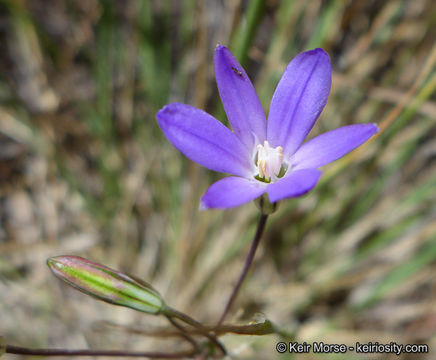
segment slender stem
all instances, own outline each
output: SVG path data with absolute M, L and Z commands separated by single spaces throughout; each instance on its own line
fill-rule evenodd
M 156 359 L 179 359 L 189 357 L 195 354 L 193 351 L 188 351 L 175 353 L 153 352 L 132 352 L 120 350 L 91 350 L 85 349 L 81 350 L 65 349 L 48 349 L 38 348 L 32 349 L 10 345 L 6 345 L 5 349 L 5 353 L 22 355 L 45 356 L 104 356 L 113 357 L 142 357 Z
M 169 317 L 173 317 L 178 319 L 190 325 L 199 330 L 201 334 L 208 338 L 213 344 L 219 348 L 224 355 L 228 354 L 227 353 L 226 349 L 216 337 L 214 334 L 210 333 L 208 329 L 206 328 L 200 323 L 194 319 L 183 313 L 175 309 L 167 307 L 163 310 L 163 314 Z
M 244 266 L 238 280 L 228 301 L 224 311 L 221 316 L 217 324 L 218 327 L 222 324 L 238 294 L 239 291 L 246 277 L 250 267 L 254 259 L 257 248 L 260 242 L 261 237 L 264 230 L 265 226 L 268 216 L 267 214 L 262 213 L 260 217 L 257 229 L 248 254 L 244 264 Z
M 215 333 L 218 336 L 224 335 L 228 333 L 231 333 L 239 335 L 265 335 L 274 333 L 273 325 L 268 321 L 261 323 L 242 325 L 229 325 L 227 324 L 216 327 L 215 325 L 203 325 L 203 327 L 206 331 Z M 162 328 L 143 330 L 143 329 L 127 327 L 107 322 L 104 322 L 103 324 L 115 329 L 124 331 L 132 334 L 143 335 L 151 337 L 160 337 L 162 338 L 180 336 L 179 332 L 171 328 Z M 197 328 L 193 328 L 185 325 L 186 326 L 182 326 L 183 332 L 193 336 L 203 334 Z M 104 330 L 100 328 L 97 330 L 101 331 Z
M 171 324 L 172 324 L 176 329 L 177 327 L 179 335 L 189 342 L 197 353 L 201 353 L 201 350 L 197 343 L 185 330 L 176 320 L 168 316 L 166 316 L 166 317 Z

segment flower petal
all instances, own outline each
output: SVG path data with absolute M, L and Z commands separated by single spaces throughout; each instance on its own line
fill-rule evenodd
M 311 129 L 326 104 L 331 85 L 331 66 L 328 54 L 323 50 L 319 48 L 298 55 L 289 63 L 276 89 L 271 102 L 268 120 L 267 138 L 273 147 L 282 146 L 284 151 L 284 157 L 286 158 L 295 152 Z
M 237 177 L 227 177 L 212 184 L 208 189 L 201 199 L 201 209 L 214 208 L 228 208 L 238 206 L 255 199 L 261 195 L 266 191 L 266 184 L 256 180 Z
M 216 49 L 214 59 L 216 80 L 220 96 L 226 113 L 234 132 L 247 147 L 250 151 L 254 149 L 257 143 L 262 143 L 266 138 L 266 119 L 265 114 L 255 90 L 245 71 L 227 47 L 218 45 Z
M 296 197 L 303 195 L 312 189 L 316 184 L 321 174 L 320 170 L 312 169 L 303 169 L 301 170 L 291 171 L 290 174 L 282 178 L 276 182 L 268 185 L 267 190 L 270 202 L 275 202 L 285 198 Z
M 338 159 L 362 144 L 378 131 L 377 124 L 356 124 L 338 128 L 320 135 L 310 140 L 302 145 L 291 158 L 291 164 L 294 169 L 313 168 L 317 168 Z
M 162 108 L 156 115 L 159 124 L 163 132 L 169 141 L 186 156 L 190 159 L 212 170 L 242 176 L 249 176 L 252 172 L 251 158 L 245 147 L 237 137 L 226 127 L 212 116 L 201 110 L 188 105 L 176 103 L 172 103 Z

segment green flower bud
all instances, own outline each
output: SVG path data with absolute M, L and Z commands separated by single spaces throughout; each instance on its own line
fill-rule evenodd
M 77 256 L 56 256 L 48 259 L 47 264 L 55 276 L 82 292 L 103 301 L 113 304 L 127 307 L 150 314 L 158 314 L 166 308 L 162 298 L 157 291 L 148 284 L 138 279 L 102 265 Z

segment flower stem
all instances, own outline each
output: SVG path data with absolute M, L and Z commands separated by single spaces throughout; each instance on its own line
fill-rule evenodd
M 203 324 L 204 330 L 215 333 L 217 337 L 223 335 L 230 333 L 238 335 L 263 335 L 272 334 L 276 331 L 273 325 L 269 320 L 263 321 L 265 322 L 243 325 L 231 325 L 227 324 L 216 327 L 215 325 Z M 99 325 L 121 330 L 131 334 L 142 335 L 152 337 L 164 338 L 171 337 L 176 337 L 180 335 L 178 329 L 177 331 L 171 328 L 160 328 L 143 330 L 145 329 L 127 327 L 107 322 L 101 322 Z M 192 336 L 203 335 L 199 330 L 190 326 L 185 325 L 182 326 L 183 332 Z M 98 327 L 98 331 L 103 331 L 103 328 Z
M 81 350 L 73 349 L 54 349 L 38 348 L 33 349 L 9 345 L 5 345 L 5 353 L 32 356 L 97 356 L 120 357 L 137 357 L 157 359 L 179 359 L 193 356 L 195 353 L 192 351 L 179 352 L 175 353 L 155 352 L 132 352 L 120 350 L 93 350 L 85 349 Z
M 184 329 L 176 320 L 168 316 L 166 316 L 166 317 L 171 324 L 176 328 L 180 331 L 179 332 L 180 336 L 184 338 L 186 340 L 192 345 L 194 350 L 198 353 L 202 352 L 201 351 L 197 343 Z
M 245 261 L 244 266 L 238 280 L 228 301 L 224 311 L 221 316 L 216 326 L 220 326 L 223 322 L 237 296 L 242 284 L 246 277 L 250 267 L 254 259 L 257 248 L 260 242 L 261 237 L 263 233 L 268 216 L 268 214 L 262 213 L 260 217 L 256 232 L 250 248 L 249 252 Z
M 164 315 L 171 318 L 176 318 L 190 325 L 199 330 L 199 332 L 210 340 L 215 346 L 219 348 L 224 355 L 228 354 L 224 347 L 219 341 L 214 334 L 210 333 L 208 329 L 206 328 L 200 323 L 194 319 L 183 313 L 170 307 L 166 307 L 163 311 Z

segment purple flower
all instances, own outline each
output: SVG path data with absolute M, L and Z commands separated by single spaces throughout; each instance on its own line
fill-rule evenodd
M 271 102 L 268 123 L 254 87 L 246 73 L 231 52 L 225 46 L 217 46 L 214 59 L 216 79 L 220 95 L 233 132 L 206 112 L 186 104 L 174 103 L 165 106 L 157 114 L 158 122 L 167 139 L 186 156 L 192 160 L 212 170 L 235 175 L 223 179 L 211 185 L 201 199 L 201 208 L 227 208 L 237 206 L 257 198 L 266 192 L 271 203 L 287 198 L 301 196 L 314 188 L 321 174 L 318 168 L 341 157 L 362 144 L 379 130 L 376 124 L 359 124 L 346 126 L 324 133 L 302 144 L 326 104 L 331 85 L 331 66 L 328 54 L 320 48 L 298 54 L 288 65 L 276 89 Z

